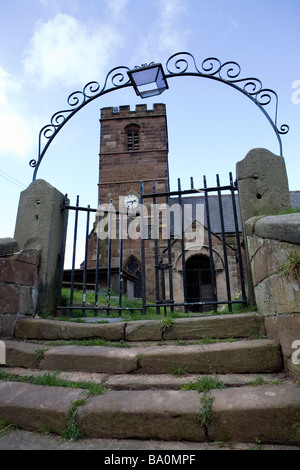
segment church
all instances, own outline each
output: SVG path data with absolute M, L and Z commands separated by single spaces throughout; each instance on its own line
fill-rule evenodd
M 109 244 L 108 237 L 101 237 L 100 216 L 89 236 L 87 267 L 94 270 L 97 266 L 102 269 L 117 270 L 121 263 L 123 273 L 131 275 L 134 282 L 134 297 L 145 297 L 145 301 L 182 306 L 189 303 L 189 310 L 199 310 L 198 302 L 220 302 L 224 300 L 241 298 L 244 284 L 245 265 L 237 194 L 211 195 L 185 191 L 169 192 L 168 132 L 166 107 L 162 103 L 153 105 L 153 109 L 147 109 L 147 105 L 137 105 L 133 112 L 128 106 L 101 108 L 101 119 L 98 197 L 102 214 L 108 214 L 111 207 L 116 216 L 114 235 Z M 201 306 L 201 310 L 211 310 L 211 304 Z M 120 216 L 122 215 L 122 231 L 126 234 L 120 236 Z M 148 215 L 141 222 L 141 210 Z M 180 213 L 179 220 L 176 216 L 177 207 Z M 154 214 L 158 209 L 159 213 L 157 220 Z M 126 282 L 121 288 L 126 292 Z M 122 238 L 122 253 L 120 247 L 120 238 Z M 236 222 L 234 216 L 233 209 L 236 209 Z M 155 231 L 159 236 L 153 237 Z

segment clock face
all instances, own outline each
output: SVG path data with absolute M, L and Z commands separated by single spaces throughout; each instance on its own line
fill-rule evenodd
M 129 194 L 124 198 L 124 202 L 125 206 L 128 210 L 132 210 L 137 208 L 139 205 L 139 199 L 137 195 L 133 194 Z

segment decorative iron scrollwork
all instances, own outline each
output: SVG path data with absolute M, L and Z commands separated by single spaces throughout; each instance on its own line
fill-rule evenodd
M 214 79 L 227 84 L 235 88 L 244 94 L 259 106 L 273 127 L 279 140 L 280 148 L 280 152 L 282 155 L 282 148 L 281 141 L 278 134 L 286 134 L 289 130 L 289 126 L 285 123 L 278 128 L 277 122 L 278 110 L 278 96 L 275 91 L 267 88 L 263 88 L 262 82 L 259 79 L 251 77 L 247 78 L 240 78 L 241 68 L 239 64 L 233 61 L 226 62 L 222 64 L 219 59 L 212 57 L 205 59 L 199 68 L 193 55 L 186 52 L 173 54 L 167 61 L 166 67 L 170 75 L 166 75 L 167 78 L 180 75 L 181 76 L 187 75 L 204 77 Z M 275 103 L 274 119 L 261 107 L 267 106 L 272 103 Z
M 35 168 L 33 180 L 36 178 L 38 168 L 47 150 L 53 139 L 70 118 L 86 105 L 90 102 L 104 94 L 119 88 L 132 85 L 127 75 L 127 73 L 130 69 L 124 66 L 112 69 L 107 75 L 103 87 L 96 81 L 91 81 L 84 86 L 83 91 L 76 91 L 70 94 L 67 100 L 67 102 L 70 107 L 69 109 L 65 109 L 55 113 L 51 118 L 50 123 L 42 128 L 39 133 L 39 139 L 38 160 L 30 160 L 29 165 L 33 168 Z
M 218 58 L 211 57 L 204 60 L 198 66 L 193 55 L 187 52 L 181 52 L 173 55 L 167 60 L 166 69 L 170 74 L 166 74 L 166 79 L 178 76 L 195 76 L 208 78 L 222 82 L 232 87 L 241 92 L 254 102 L 262 111 L 272 126 L 275 132 L 279 143 L 280 151 L 280 155 L 282 155 L 282 144 L 280 135 L 285 134 L 289 131 L 289 127 L 286 123 L 278 127 L 277 123 L 278 107 L 278 97 L 275 91 L 267 88 L 263 88 L 262 82 L 256 78 L 240 78 L 241 68 L 239 64 L 233 61 L 222 63 Z M 41 129 L 39 135 L 38 160 L 31 159 L 29 164 L 34 170 L 33 180 L 35 180 L 39 166 L 49 146 L 56 135 L 69 120 L 73 116 L 88 103 L 101 96 L 112 91 L 125 87 L 134 86 L 126 73 L 131 70 L 127 67 L 122 66 L 112 69 L 107 75 L 103 87 L 97 81 L 92 81 L 86 84 L 82 91 L 76 91 L 70 94 L 67 100 L 69 108 L 55 113 L 48 124 Z M 275 107 L 273 119 L 266 110 L 267 106 L 274 103 Z M 153 63 L 147 65 L 137 66 L 134 68 L 150 67 Z

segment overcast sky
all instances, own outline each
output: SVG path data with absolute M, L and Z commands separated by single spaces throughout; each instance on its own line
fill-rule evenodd
M 299 165 L 300 148 L 299 135 L 300 107 L 299 27 L 300 5 L 299 0 L 252 0 L 251 2 L 240 0 L 0 0 L 0 198 L 1 216 L 0 237 L 13 236 L 20 192 L 31 184 L 33 173 L 28 161 L 37 158 L 39 130 L 49 122 L 53 114 L 68 107 L 67 99 L 70 94 L 94 80 L 103 85 L 109 71 L 118 66 L 132 67 L 154 61 L 165 65 L 170 55 L 183 51 L 191 52 L 199 64 L 208 57 L 217 57 L 221 62 L 236 61 L 241 67 L 240 78 L 255 77 L 262 81 L 263 87 L 275 90 L 279 96 L 278 125 L 289 124 L 290 132 L 282 137 L 283 147 L 291 190 L 300 190 Z M 215 185 L 215 174 L 220 173 L 222 183 L 227 184 L 229 171 L 235 173 L 235 166 L 253 147 L 264 147 L 278 155 L 279 150 L 276 136 L 268 121 L 256 105 L 240 93 L 221 83 L 201 78 L 176 77 L 169 80 L 169 90 L 154 99 L 140 101 L 131 88 L 116 91 L 90 103 L 67 123 L 48 149 L 37 175 L 68 195 L 73 204 L 78 193 L 83 205 L 97 206 L 97 197 L 100 107 L 145 104 L 151 108 L 154 102 L 163 102 L 167 105 L 171 186 L 176 186 L 177 178 L 181 176 L 183 188 L 187 186 L 192 175 L 198 188 L 202 186 L 202 177 L 206 173 L 209 185 Z

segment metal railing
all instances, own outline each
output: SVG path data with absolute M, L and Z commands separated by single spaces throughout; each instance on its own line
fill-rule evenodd
M 229 185 L 221 186 L 218 174 L 216 180 L 216 186 L 208 188 L 205 175 L 203 179 L 203 187 L 199 189 L 195 188 L 191 177 L 190 189 L 181 190 L 181 182 L 178 178 L 178 190 L 170 191 L 168 180 L 165 184 L 165 190 L 158 192 L 156 182 L 153 182 L 152 193 L 145 193 L 145 184 L 141 182 L 140 208 L 138 213 L 131 214 L 130 220 L 138 218 L 140 226 L 140 243 L 136 243 L 136 258 L 140 260 L 142 298 L 139 306 L 124 306 L 124 276 L 131 276 L 124 268 L 124 243 L 123 230 L 128 224 L 128 213 L 114 210 L 111 201 L 109 208 L 102 209 L 101 200 L 97 209 L 79 206 L 79 195 L 75 206 L 68 205 L 67 195 L 62 208 L 64 216 L 64 233 L 62 239 L 66 239 L 68 214 L 73 213 L 75 217 L 73 234 L 72 265 L 68 273 L 64 268 L 66 246 L 62 242 L 59 282 L 58 308 L 71 315 L 80 310 L 84 316 L 91 311 L 96 317 L 100 311 L 109 316 L 112 312 L 122 313 L 124 311 L 146 313 L 149 308 L 156 309 L 157 313 L 180 309 L 185 311 L 209 309 L 217 311 L 220 306 L 227 305 L 230 312 L 234 304 L 246 305 L 247 301 L 245 289 L 243 254 L 241 235 L 241 225 L 238 212 L 237 187 L 229 173 Z M 207 255 L 208 256 L 212 298 L 201 298 L 200 290 L 197 300 L 191 299 L 188 293 L 186 258 L 190 248 L 186 241 L 186 221 L 187 197 L 193 209 L 198 202 L 202 207 L 204 218 L 200 227 L 207 240 Z M 76 258 L 78 226 L 78 219 L 81 214 L 86 214 L 84 258 L 80 268 L 76 269 Z M 222 257 L 226 295 L 222 299 L 218 293 L 216 282 L 215 249 L 213 245 L 217 240 Z M 231 286 L 232 277 L 228 260 L 228 249 L 234 254 L 237 266 L 236 273 L 240 290 L 239 298 L 233 298 Z M 96 262 L 93 268 L 89 267 L 89 260 L 90 218 L 91 214 L 97 215 L 93 230 L 97 233 L 93 247 Z M 101 234 L 98 230 L 104 217 L 106 218 L 107 230 L 105 266 L 100 267 L 99 263 L 101 252 Z M 180 276 L 181 280 L 181 299 L 174 299 L 174 276 L 179 274 L 174 265 L 174 249 L 181 262 Z M 113 217 L 117 218 L 119 238 L 114 239 L 111 233 Z M 112 247 L 118 245 L 118 266 L 112 266 Z M 100 276 L 105 278 L 104 300 L 99 301 L 100 289 Z M 62 288 L 67 285 L 69 292 L 69 299 L 67 303 L 62 301 Z M 82 302 L 74 302 L 74 292 L 79 286 L 82 293 Z M 172 219 L 174 203 L 179 207 L 180 220 Z M 159 219 L 162 203 L 167 215 L 162 224 Z M 234 247 L 226 240 L 228 230 L 236 242 Z M 87 292 L 93 293 L 92 301 L 87 302 Z M 114 278 L 115 294 L 112 290 L 112 274 Z M 166 231 L 163 241 L 161 235 L 163 227 Z M 148 274 L 151 271 L 155 279 L 149 279 Z M 146 213 L 151 205 L 151 217 Z M 224 207 L 224 191 L 226 195 L 226 207 Z M 148 294 L 150 284 L 152 288 L 152 295 Z M 66 285 L 66 274 L 70 277 Z M 193 214 L 190 223 L 194 223 Z

